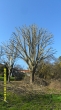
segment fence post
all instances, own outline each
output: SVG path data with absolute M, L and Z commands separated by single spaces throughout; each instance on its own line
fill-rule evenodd
M 4 100 L 6 103 L 6 68 L 4 68 Z

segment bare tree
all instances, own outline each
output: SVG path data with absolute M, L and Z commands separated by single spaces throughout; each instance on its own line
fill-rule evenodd
M 1 61 L 8 67 L 8 82 L 10 82 L 10 71 L 12 67 L 13 69 L 13 66 L 16 60 L 17 56 L 18 55 L 16 50 L 13 45 L 9 45 L 11 44 L 9 43 L 4 44 L 6 43 L 1 43 L 4 45 L 1 46 L 2 50 L 2 57 Z
M 38 67 L 39 63 L 45 59 L 50 58 L 52 58 L 54 53 L 55 53 L 55 52 L 51 46 L 51 45 L 53 41 L 53 35 L 46 30 L 41 28 L 40 30 L 36 25 L 32 25 L 28 27 L 24 26 L 23 27 L 18 29 L 16 27 L 16 31 L 18 32 L 13 32 L 13 35 L 11 39 L 10 40 L 11 45 L 14 45 L 15 49 L 19 50 L 18 51 L 19 58 L 23 59 L 27 64 L 29 67 L 31 73 L 30 74 L 30 83 L 34 82 L 34 75 L 36 71 L 36 70 Z
M 2 62 L 3 50 L 1 44 L 0 46 L 0 63 L 2 63 Z

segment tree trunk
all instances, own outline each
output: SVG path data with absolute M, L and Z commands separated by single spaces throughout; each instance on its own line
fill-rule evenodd
M 30 75 L 30 83 L 31 85 L 34 81 L 34 72 L 31 72 Z
M 10 67 L 9 69 L 8 78 L 8 82 L 10 82 Z

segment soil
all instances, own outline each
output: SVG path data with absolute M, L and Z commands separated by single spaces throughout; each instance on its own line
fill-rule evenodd
M 11 92 L 19 94 L 32 93 L 39 93 L 46 94 L 44 93 L 50 94 L 54 93 L 55 94 L 61 94 L 61 80 L 51 80 L 47 81 L 43 79 L 38 79 L 36 78 L 34 83 L 32 84 L 29 83 L 29 79 L 28 77 L 26 81 L 26 77 L 24 80 L 20 81 L 11 81 L 9 84 L 7 81 L 7 92 Z M 0 81 L 0 91 L 4 92 L 3 91 L 4 85 L 3 81 Z

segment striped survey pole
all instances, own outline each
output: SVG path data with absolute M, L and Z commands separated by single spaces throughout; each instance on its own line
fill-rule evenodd
M 4 68 L 4 100 L 6 103 L 6 68 Z

